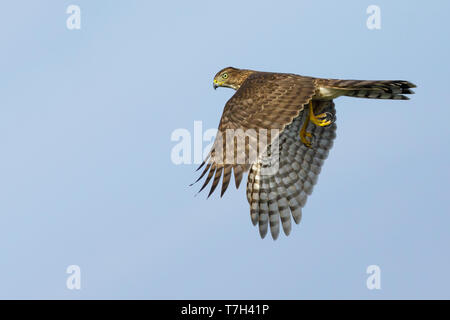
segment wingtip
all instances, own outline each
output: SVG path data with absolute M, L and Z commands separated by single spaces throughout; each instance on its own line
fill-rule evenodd
M 197 180 L 190 184 L 189 183 L 189 187 L 194 185 L 199 181 L 201 181 L 199 180 L 203 177 L 201 175 Z
M 267 231 L 269 230 L 265 229 L 261 229 L 260 227 L 259 232 L 261 239 L 264 239 L 266 236 L 268 232 Z
M 203 161 L 195 171 L 199 171 L 204 165 L 206 161 Z

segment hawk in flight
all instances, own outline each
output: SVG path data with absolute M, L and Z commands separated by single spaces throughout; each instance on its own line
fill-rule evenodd
M 410 99 L 403 94 L 412 94 L 415 85 L 407 81 L 397 80 L 392 81 L 348 80 L 326 79 L 302 76 L 294 74 L 262 72 L 229 67 L 220 71 L 214 76 L 213 87 L 227 87 L 236 90 L 235 94 L 229 99 L 224 108 L 216 137 L 210 152 L 198 169 L 205 168 L 196 182 L 206 176 L 205 181 L 199 192 L 212 182 L 208 197 L 213 193 L 222 177 L 221 197 L 226 190 L 233 175 L 237 189 L 245 172 L 249 171 L 247 183 L 247 197 L 250 207 L 250 214 L 253 225 L 258 225 L 260 236 L 264 239 L 269 228 L 273 239 L 277 238 L 280 232 L 280 222 L 285 234 L 289 235 L 291 228 L 291 216 L 297 225 L 301 220 L 302 210 L 317 181 L 322 166 L 333 144 L 336 134 L 334 99 L 343 96 L 360 98 L 406 100 Z

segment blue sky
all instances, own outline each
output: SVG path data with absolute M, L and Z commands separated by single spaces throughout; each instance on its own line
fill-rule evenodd
M 448 16 L 450 2 L 372 1 L 212 1 L 155 3 L 140 1 L 18 1 L 3 3 L 0 15 L 0 148 L 0 298 L 117 299 L 192 298 L 197 299 L 274 299 L 335 298 L 340 299 L 449 298 L 450 240 L 449 170 L 450 150 L 449 71 Z M 287 72 L 320 77 L 356 79 L 406 79 L 419 85 L 411 101 L 387 101 L 340 98 L 337 102 L 337 140 L 303 212 L 303 220 L 288 237 L 261 240 L 251 222 L 243 183 L 239 190 L 229 189 L 222 200 L 216 195 L 207 200 L 205 194 L 194 197 L 197 188 L 187 187 L 197 176 L 194 165 L 176 165 L 171 162 L 172 132 L 180 127 L 193 131 L 194 121 L 202 121 L 204 129 L 216 127 L 231 90 L 212 90 L 212 78 L 217 71 L 229 65 L 257 70 Z M 66 29 L 66 9 L 71 3 L 81 7 L 81 30 Z M 375 264 L 381 267 L 381 290 L 366 289 L 366 267 Z M 381 30 L 368 30 L 366 8 L 373 3 L 381 8 Z M 70 264 L 81 267 L 81 290 L 68 290 L 66 269 Z

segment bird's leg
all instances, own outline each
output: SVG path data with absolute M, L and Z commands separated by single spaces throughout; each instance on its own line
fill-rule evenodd
M 313 107 L 312 100 L 310 100 L 309 105 L 309 118 L 311 122 L 318 126 L 322 127 L 330 125 L 334 121 L 330 120 L 330 116 L 331 114 L 327 112 L 316 115 L 314 113 Z
M 311 113 L 313 113 L 311 105 L 310 105 L 309 109 L 309 113 L 305 118 L 302 127 L 300 131 L 300 138 L 302 142 L 306 147 L 310 148 L 311 146 L 311 142 L 313 135 L 305 130 L 307 129 L 311 117 Z M 308 137 L 309 139 L 309 140 L 307 139 Z
M 315 116 L 312 100 L 309 103 L 309 108 L 308 113 L 300 131 L 300 138 L 303 144 L 308 147 L 311 147 L 311 140 L 314 135 L 306 131 L 307 128 L 310 121 L 316 125 L 322 127 L 327 126 L 333 123 L 334 119 L 332 114 L 328 112 L 322 113 Z

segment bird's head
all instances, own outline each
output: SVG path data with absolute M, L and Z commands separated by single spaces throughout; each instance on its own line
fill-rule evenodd
M 239 69 L 231 67 L 227 67 L 218 72 L 215 76 L 213 82 L 213 86 L 215 90 L 218 87 L 226 87 L 238 90 L 241 85 L 247 78 L 250 74 L 255 71 Z

